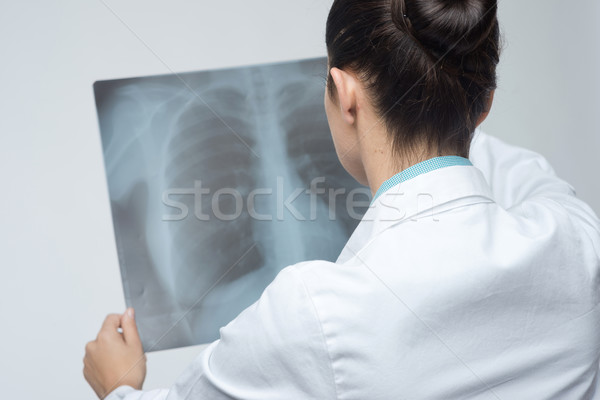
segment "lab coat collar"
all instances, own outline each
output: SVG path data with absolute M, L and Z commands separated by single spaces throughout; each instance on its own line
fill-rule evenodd
M 434 219 L 436 214 L 458 207 L 487 202 L 493 202 L 492 192 L 481 171 L 473 165 L 456 165 L 434 170 L 420 175 L 400 183 L 384 192 L 373 201 L 336 261 L 338 264 L 347 262 L 354 257 L 372 240 L 384 231 L 402 222 L 409 220 L 417 220 L 425 217 Z

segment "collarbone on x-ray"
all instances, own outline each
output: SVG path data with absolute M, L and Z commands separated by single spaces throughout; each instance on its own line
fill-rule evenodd
M 150 351 L 209 342 L 218 338 L 219 329 L 259 298 L 262 292 L 281 269 L 298 262 L 315 259 L 334 261 L 370 203 L 368 189 L 360 186 L 344 171 L 336 156 L 323 106 L 326 58 L 220 70 L 95 82 L 95 91 L 112 212 L 126 303 L 136 309 L 136 316 L 145 351 Z

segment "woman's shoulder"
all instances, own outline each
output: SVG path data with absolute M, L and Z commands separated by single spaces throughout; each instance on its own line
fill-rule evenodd
M 577 196 L 575 189 L 571 184 L 559 177 L 547 159 L 542 155 L 534 151 L 508 143 L 496 137 L 477 130 L 472 141 L 469 159 L 483 174 L 492 191 L 495 202 L 514 216 L 526 217 L 530 220 L 535 216 L 544 215 L 558 221 L 568 220 L 569 224 L 561 223 L 564 231 L 571 224 L 575 229 L 570 232 L 575 237 L 577 232 L 584 234 L 579 238 L 590 242 L 600 254 L 600 221 L 591 207 Z

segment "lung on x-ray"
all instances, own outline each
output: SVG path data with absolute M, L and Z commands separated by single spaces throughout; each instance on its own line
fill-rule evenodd
M 95 82 L 94 86 L 116 241 L 126 304 L 135 308 L 139 330 L 146 352 L 209 342 L 218 338 L 220 329 L 255 301 L 282 268 L 303 261 L 314 259 L 335 260 L 369 205 L 370 193 L 345 172 L 336 155 L 323 106 L 326 69 L 326 58 L 238 68 Z

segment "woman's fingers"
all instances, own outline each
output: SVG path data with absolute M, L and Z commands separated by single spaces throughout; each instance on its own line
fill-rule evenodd
M 100 330 L 98 334 L 97 339 L 114 339 L 121 336 L 118 331 L 121 322 L 120 321 L 121 315 L 117 314 L 109 314 L 105 319 Z
M 135 319 L 134 310 L 133 308 L 128 308 L 124 314 L 120 318 L 120 325 L 122 329 L 124 338 L 128 344 L 137 345 L 139 344 L 141 347 L 141 343 Z
M 128 309 L 123 315 L 117 314 L 111 314 L 106 317 L 96 340 L 87 343 L 85 351 L 83 375 L 101 399 L 103 397 L 120 385 L 128 385 L 137 389 L 141 389 L 145 378 L 146 370 L 146 360 L 139 337 L 132 309 Z M 122 334 L 117 330 L 122 328 Z

